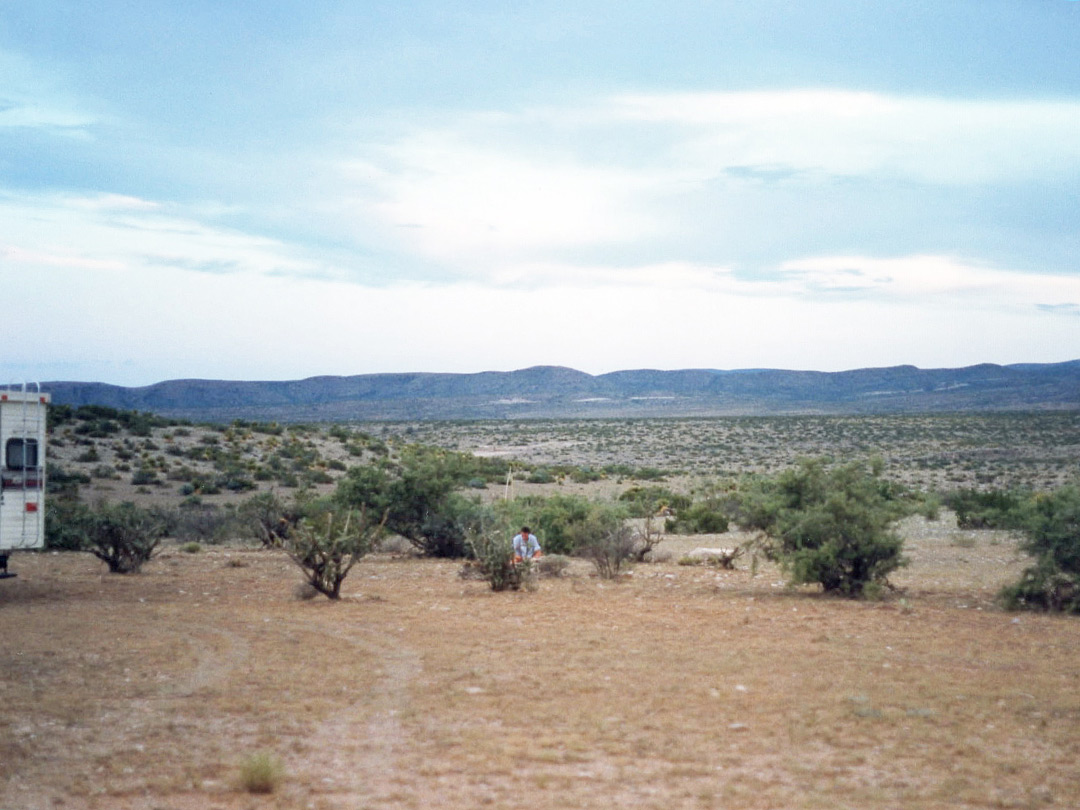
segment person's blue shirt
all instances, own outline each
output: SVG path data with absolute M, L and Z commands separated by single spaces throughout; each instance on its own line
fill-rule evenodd
M 515 556 L 524 560 L 532 558 L 540 553 L 541 548 L 534 534 L 522 532 L 516 535 L 513 539 L 513 548 Z

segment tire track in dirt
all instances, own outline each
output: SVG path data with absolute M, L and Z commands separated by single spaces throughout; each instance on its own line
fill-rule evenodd
M 409 749 L 409 736 L 400 719 L 409 706 L 409 688 L 423 670 L 418 652 L 402 645 L 399 639 L 366 627 L 343 631 L 309 623 L 311 629 L 344 643 L 373 660 L 370 665 L 381 669 L 381 675 L 371 690 L 364 692 L 319 725 L 306 741 L 312 752 L 302 767 L 311 771 L 326 792 L 346 795 L 349 802 L 385 799 L 390 792 L 401 789 L 396 779 L 402 754 Z
M 194 651 L 197 661 L 195 667 L 182 679 L 169 684 L 162 689 L 159 698 L 186 698 L 225 680 L 227 676 L 250 657 L 250 645 L 247 639 L 238 633 L 220 627 L 199 629 L 199 635 L 189 635 L 185 640 Z M 215 642 L 207 642 L 206 635 L 214 638 Z

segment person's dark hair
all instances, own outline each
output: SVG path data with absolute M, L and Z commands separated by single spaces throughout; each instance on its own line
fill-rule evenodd
M 522 533 L 530 533 L 531 535 L 531 530 L 528 526 L 524 526 L 520 529 Z

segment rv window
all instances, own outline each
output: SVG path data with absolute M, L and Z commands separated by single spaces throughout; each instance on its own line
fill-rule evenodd
M 38 467 L 38 441 L 34 439 L 10 438 L 6 443 L 5 462 L 8 469 L 15 470 L 34 469 Z

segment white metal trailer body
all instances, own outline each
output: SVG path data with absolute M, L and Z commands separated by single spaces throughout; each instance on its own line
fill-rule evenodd
M 44 546 L 46 415 L 49 396 L 38 391 L 32 392 L 23 387 L 19 390 L 0 389 L 0 576 L 7 575 L 7 557 L 10 550 L 40 548 Z

